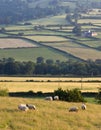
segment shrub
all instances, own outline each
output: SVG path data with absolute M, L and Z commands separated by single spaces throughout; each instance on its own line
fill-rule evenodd
M 99 101 L 97 102 L 101 104 L 101 88 L 99 88 L 98 93 L 96 99 Z
M 0 88 L 0 96 L 8 96 L 9 95 L 8 90 L 9 89 Z
M 84 102 L 85 101 L 82 95 L 81 96 L 81 91 L 80 90 L 76 88 L 72 90 L 67 90 L 69 89 L 65 90 L 62 90 L 62 88 L 57 88 L 59 89 L 54 91 L 54 95 L 58 95 L 60 99 L 61 100 L 71 102 Z

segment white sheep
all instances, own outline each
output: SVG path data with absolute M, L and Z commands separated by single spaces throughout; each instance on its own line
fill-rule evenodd
M 31 104 L 26 104 L 26 106 L 30 109 L 31 109 L 35 110 L 36 108 L 36 106 Z
M 45 96 L 45 100 L 53 101 L 52 100 L 54 99 L 50 96 L 46 97 Z
M 59 96 L 54 96 L 54 100 L 59 100 Z
M 82 110 L 85 110 L 86 109 L 86 105 L 83 103 L 81 107 Z
M 79 108 L 78 110 L 78 107 L 74 106 L 70 108 L 69 107 L 69 112 L 78 112 Z
M 25 105 L 27 104 L 20 104 L 19 106 L 18 104 L 18 109 L 24 111 L 28 111 L 30 109 Z

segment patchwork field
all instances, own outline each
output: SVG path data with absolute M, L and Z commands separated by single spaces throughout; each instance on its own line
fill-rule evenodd
M 26 22 L 22 22 L 17 25 L 5 25 L 5 28 L 6 32 L 0 34 L 0 37 L 8 37 L 8 36 L 12 37 L 17 36 L 22 38 L 23 37 L 33 40 L 31 43 L 28 41 L 23 41 L 19 39 L 19 41 L 15 40 L 9 45 L 9 42 L 4 43 L 2 42 L 3 38 L 1 38 L 0 43 L 1 47 L 0 54 L 0 58 L 6 58 L 11 57 L 16 58 L 16 60 L 24 61 L 32 60 L 32 61 L 36 59 L 37 57 L 42 56 L 46 59 L 51 59 L 56 60 L 60 59 L 61 61 L 65 61 L 69 59 L 78 60 L 86 60 L 90 59 L 92 60 L 101 59 L 101 28 L 100 30 L 101 25 L 100 12 L 96 9 L 88 13 L 90 14 L 80 14 L 85 17 L 78 20 L 78 23 L 81 23 L 82 31 L 87 30 L 91 30 L 97 32 L 98 35 L 94 37 L 89 38 L 87 37 L 83 37 L 77 36 L 71 32 L 74 26 L 70 25 L 66 19 L 66 13 L 55 16 L 49 16 L 45 18 L 42 18 L 34 20 L 26 21 L 29 23 L 31 23 L 31 25 L 27 25 L 27 27 L 24 23 Z M 65 2 L 59 2 L 64 6 L 70 5 L 73 9 L 76 3 L 69 2 L 63 1 Z M 33 43 L 35 42 L 34 41 L 40 42 L 41 42 L 41 48 L 37 48 L 37 45 Z M 19 50 L 11 50 L 3 49 L 4 48 L 16 48 Z M 39 3 L 42 5 L 44 4 L 40 1 L 36 2 L 34 3 Z M 34 29 L 36 25 L 40 29 Z M 28 47 L 33 47 L 33 49 L 29 50 Z M 19 36 L 19 33 L 22 33 L 22 36 Z M 25 48 L 23 50 L 22 46 L 23 47 Z M 94 18 L 99 17 L 96 19 Z M 28 53 L 25 52 L 28 51 Z M 47 4 L 46 0 L 45 1 Z M 31 44 L 26 44 L 29 43 Z M 49 50 L 49 55 L 48 53 Z M 15 54 L 16 51 L 16 56 Z
M 20 39 L 15 39 L 11 38 L 13 39 L 9 38 L 5 38 L 7 39 L 3 38 L 1 39 L 0 40 L 0 49 L 9 48 L 20 48 L 27 47 L 25 48 L 32 47 L 39 47 L 33 43 L 33 44 L 30 42 Z
M 92 59 L 93 60 L 100 59 L 101 55 L 101 52 L 94 49 L 83 46 L 75 43 L 73 43 L 70 41 L 66 42 L 56 43 L 44 43 L 42 44 L 47 45 L 60 50 L 61 51 L 63 51 L 75 56 L 76 57 L 77 57 L 84 60 Z

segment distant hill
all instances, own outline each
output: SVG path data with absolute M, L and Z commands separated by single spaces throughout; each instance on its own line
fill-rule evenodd
M 52 15 L 52 16 L 64 13 L 72 12 L 75 8 L 80 7 L 81 9 L 81 10 L 85 7 L 89 8 L 89 9 L 93 7 L 96 8 L 100 8 L 101 3 L 100 0 L 98 0 L 96 3 L 96 0 L 86 0 L 82 1 L 76 0 L 0 0 L 0 24 L 12 24 L 16 23 L 20 21 L 24 21 L 33 19 L 44 18 L 44 17 Z

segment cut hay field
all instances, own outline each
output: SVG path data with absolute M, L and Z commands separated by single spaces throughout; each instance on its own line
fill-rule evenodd
M 61 88 L 65 90 L 68 89 L 72 89 L 76 88 L 81 89 L 81 91 L 86 92 L 98 92 L 98 87 L 100 87 L 101 85 L 101 83 L 97 82 L 95 83 L 81 83 L 65 82 L 0 82 L 0 86 L 3 88 L 7 88 L 9 91 L 10 92 L 26 92 L 30 91 L 37 92 L 42 91 L 43 93 L 46 92 L 54 92 L 54 90 L 56 90 L 61 87 Z M 82 86 L 80 85 L 82 84 Z M 80 88 L 82 87 L 82 89 Z
M 13 39 L 9 38 L 1 38 L 0 41 L 0 49 L 9 48 L 21 48 L 25 47 L 23 48 L 27 47 L 25 48 L 34 47 L 38 47 L 35 43 L 34 45 L 34 41 L 33 44 L 30 42 L 20 39 L 15 39 L 11 38 Z
M 45 92 L 54 92 L 54 90 L 56 90 L 61 87 L 61 88 L 65 90 L 67 89 L 71 89 L 78 88 L 82 90 L 80 91 L 87 92 L 96 92 L 98 91 L 98 87 L 101 87 L 101 82 L 98 81 L 101 81 L 101 78 L 81 78 L 83 79 L 79 78 L 62 78 L 56 77 L 58 78 L 45 77 L 41 78 L 43 77 L 30 77 L 32 78 L 24 77 L 0 77 L 0 87 L 2 88 L 6 88 L 10 91 L 8 92 L 26 92 L 31 91 L 36 92 L 40 91 Z M 31 81 L 33 82 L 30 82 Z
M 87 103 L 87 110 L 83 111 L 81 109 L 76 113 L 74 112 L 72 113 L 68 111 L 71 106 L 78 106 L 80 109 L 81 103 L 71 103 L 58 101 L 54 101 L 50 102 L 51 101 L 45 101 L 44 99 L 30 98 L 17 98 L 5 97 L 1 97 L 0 100 L 1 105 L 0 108 L 0 130 L 100 130 L 101 128 L 101 105 L 99 105 Z M 34 111 L 29 111 L 25 112 L 19 111 L 17 107 L 19 103 L 24 103 L 33 104 L 35 105 L 37 109 Z

